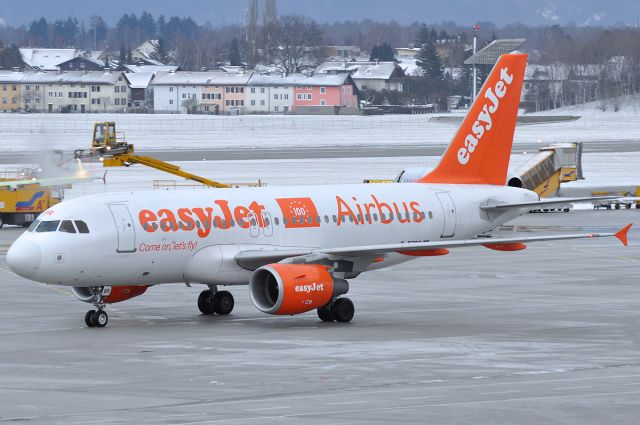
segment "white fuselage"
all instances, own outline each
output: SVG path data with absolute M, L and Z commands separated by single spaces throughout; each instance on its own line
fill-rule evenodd
M 530 191 L 506 186 L 410 184 L 368 184 L 325 186 L 307 186 L 114 193 L 88 196 L 65 201 L 44 212 L 38 220 L 82 220 L 88 225 L 89 233 L 41 232 L 27 231 L 13 244 L 14 255 L 21 255 L 26 266 L 16 271 L 35 281 L 71 286 L 144 285 L 185 282 L 219 284 L 247 284 L 252 272 L 239 266 L 233 258 L 238 252 L 258 249 L 325 248 L 431 241 L 442 239 L 466 239 L 491 229 L 519 215 L 522 211 L 512 211 L 491 217 L 478 207 L 488 203 L 537 201 L 537 195 Z M 385 255 L 384 261 L 373 263 L 367 270 L 390 266 L 416 257 L 394 253 Z M 193 261 L 197 252 L 215 247 L 216 257 L 210 261 Z

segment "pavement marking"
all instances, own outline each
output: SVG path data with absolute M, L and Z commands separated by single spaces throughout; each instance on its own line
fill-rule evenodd
M 407 397 L 401 398 L 404 400 L 415 400 L 424 399 L 439 398 L 443 398 L 444 396 L 435 395 L 431 395 L 429 396 L 423 396 Z
M 340 405 L 357 404 L 361 404 L 366 403 L 368 402 L 363 400 L 360 400 L 356 401 L 352 401 L 334 402 L 330 402 L 324 403 L 327 405 Z
M 500 391 L 486 392 L 478 393 L 481 395 L 489 395 L 502 394 L 517 393 L 521 392 L 518 390 L 509 390 L 505 391 Z
M 557 390 L 563 390 L 580 389 L 584 389 L 595 388 L 592 386 L 570 386 L 568 387 L 555 387 L 552 389 Z
M 254 408 L 249 409 L 245 409 L 243 410 L 252 411 L 260 411 L 271 410 L 286 409 L 290 409 L 290 406 L 271 406 L 273 407 Z

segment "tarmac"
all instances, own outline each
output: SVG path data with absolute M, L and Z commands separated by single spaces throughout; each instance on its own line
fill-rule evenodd
M 356 305 L 356 316 L 350 324 L 321 323 L 314 312 L 292 317 L 266 316 L 252 306 L 246 287 L 231 288 L 237 306 L 229 317 L 201 316 L 195 304 L 200 289 L 171 284 L 152 288 L 143 296 L 107 308 L 111 319 L 106 329 L 86 328 L 82 318 L 90 306 L 75 299 L 68 289 L 32 283 L 8 271 L 5 259 L 6 248 L 24 229 L 5 227 L 0 233 L 0 423 L 57 424 L 280 424 L 284 423 L 341 424 L 435 423 L 440 424 L 637 424 L 640 413 L 640 232 L 636 226 L 630 233 L 630 246 L 624 249 L 615 238 L 535 243 L 520 252 L 496 252 L 481 248 L 457 249 L 447 256 L 422 259 L 353 279 L 349 296 Z M 500 233 L 529 232 L 548 233 L 614 231 L 631 221 L 640 222 L 640 209 L 614 211 L 575 210 L 569 213 L 529 214 L 500 229 Z

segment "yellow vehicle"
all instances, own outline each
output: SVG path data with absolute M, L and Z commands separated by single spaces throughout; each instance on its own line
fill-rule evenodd
M 139 164 L 191 180 L 210 187 L 227 188 L 232 186 L 218 182 L 184 171 L 179 167 L 172 164 L 149 157 L 134 154 L 134 146 L 117 137 L 115 122 L 99 122 L 94 124 L 94 128 L 92 142 L 92 146 L 90 151 L 79 149 L 74 152 L 74 157 L 78 159 L 90 157 L 98 157 L 105 167 L 128 166 L 135 164 Z
M 0 177 L 0 228 L 5 224 L 28 226 L 33 222 L 38 215 L 51 206 L 59 203 L 62 199 L 62 188 L 57 188 L 44 186 L 30 173 L 30 169 L 23 171 L 18 171 L 12 176 L 8 176 L 12 173 L 6 172 L 3 173 L 4 177 Z

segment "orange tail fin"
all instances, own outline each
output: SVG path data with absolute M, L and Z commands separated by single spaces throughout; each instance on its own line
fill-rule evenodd
M 527 54 L 507 54 L 501 56 L 491 72 L 467 115 L 437 167 L 417 182 L 424 183 L 489 184 L 496 185 L 504 185 L 506 180 L 523 80 L 527 59 Z

